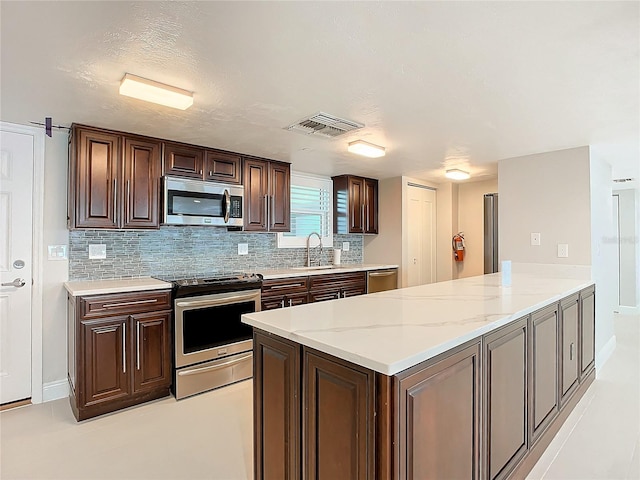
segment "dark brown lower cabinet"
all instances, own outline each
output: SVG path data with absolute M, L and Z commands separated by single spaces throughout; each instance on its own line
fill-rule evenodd
M 595 365 L 595 287 L 592 286 L 580 292 L 580 366 L 580 380 L 587 376 L 593 369 Z
M 528 331 L 527 326 L 528 316 L 485 337 L 484 346 L 484 372 L 485 398 L 484 407 L 486 423 L 485 436 L 486 453 L 485 478 L 493 480 L 506 478 L 526 453 L 528 445 L 527 390 L 527 351 Z
M 531 445 L 536 441 L 553 420 L 559 411 L 558 384 L 558 310 L 557 303 L 531 314 L 530 324 L 531 340 L 529 347 L 529 364 L 531 368 L 531 375 L 529 375 L 529 441 Z
M 374 478 L 374 458 L 375 376 L 374 372 L 316 351 L 303 347 L 303 407 L 305 414 L 303 418 L 303 479 L 339 479 L 362 480 Z
M 396 376 L 398 428 L 398 465 L 395 478 L 410 479 L 478 479 L 480 475 L 479 463 L 480 415 L 480 342 L 461 349 L 439 361 L 427 362 L 427 366 L 418 365 Z

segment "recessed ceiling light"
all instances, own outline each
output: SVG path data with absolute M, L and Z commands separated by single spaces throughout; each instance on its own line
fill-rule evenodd
M 348 144 L 348 151 L 356 154 L 372 158 L 376 158 L 381 157 L 385 155 L 385 148 L 380 146 L 375 145 L 361 140 L 356 140 Z
M 456 180 L 465 180 L 470 178 L 470 174 L 467 172 L 462 170 L 456 169 L 448 169 L 450 170 L 446 170 L 445 176 L 448 178 Z
M 189 91 L 165 84 L 126 73 L 121 82 L 119 93 L 123 95 L 158 104 L 178 109 L 184 110 L 190 107 L 193 103 L 193 93 Z

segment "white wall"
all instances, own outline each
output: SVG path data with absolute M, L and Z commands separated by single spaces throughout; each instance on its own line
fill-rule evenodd
M 501 160 L 498 164 L 499 216 L 499 259 L 523 263 L 591 265 L 589 154 L 588 146 L 572 149 Z M 558 243 L 569 244 L 569 258 L 557 258 L 557 247 Z M 541 233 L 541 246 L 530 246 L 530 236 L 532 232 Z
M 47 245 L 68 245 L 68 231 L 66 226 L 67 208 L 67 180 L 68 154 L 67 131 L 55 131 L 52 138 L 45 137 L 45 161 L 43 226 L 44 269 L 43 284 L 43 381 L 44 385 L 55 383 L 66 383 L 67 374 L 66 343 L 66 293 L 62 283 L 68 279 L 68 261 L 47 261 Z
M 637 191 L 633 189 L 614 190 L 619 199 L 619 237 L 620 259 L 620 280 L 619 305 L 623 307 L 628 307 L 632 312 L 640 305 L 640 298 L 638 295 L 638 283 L 637 270 L 639 258 L 638 257 L 638 228 L 640 213 L 636 208 L 637 202 Z
M 439 185 L 436 194 L 436 239 L 437 245 L 436 249 L 437 253 L 436 257 L 436 280 L 437 282 L 450 280 L 454 278 L 454 271 L 455 267 L 450 245 L 451 243 L 451 238 L 458 230 L 457 206 L 458 202 L 458 184 L 448 182 Z
M 464 232 L 465 242 L 465 253 L 463 262 L 455 262 L 456 278 L 462 278 L 484 274 L 484 194 L 498 192 L 498 179 L 483 181 L 458 184 L 458 231 Z

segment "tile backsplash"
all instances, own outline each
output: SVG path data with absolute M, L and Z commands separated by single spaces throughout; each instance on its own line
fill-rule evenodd
M 218 272 L 253 272 L 268 269 L 303 266 L 306 261 L 306 248 L 276 248 L 276 234 L 263 233 L 230 232 L 216 228 L 163 226 L 158 230 L 73 230 L 69 232 L 69 280 L 92 280 L 125 278 L 147 276 L 185 277 Z M 363 263 L 363 235 L 334 235 L 334 248 L 341 248 L 343 241 L 350 242 L 350 250 L 342 253 L 341 260 L 343 264 Z M 93 244 L 106 244 L 106 259 L 89 259 L 89 246 Z M 332 248 L 324 248 L 322 264 L 332 263 L 333 252 Z M 248 255 L 238 255 L 238 243 L 248 243 Z

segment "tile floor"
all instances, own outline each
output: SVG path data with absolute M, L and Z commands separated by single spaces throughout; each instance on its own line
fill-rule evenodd
M 20 479 L 213 479 L 238 480 L 252 478 L 252 383 L 248 381 L 177 402 L 172 397 L 77 424 L 66 399 L 0 412 L 0 476 L 1 480 Z M 529 475 L 528 479 L 640 479 L 640 316 L 616 316 L 617 349 L 551 444 Z

